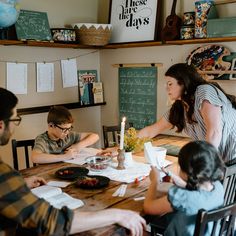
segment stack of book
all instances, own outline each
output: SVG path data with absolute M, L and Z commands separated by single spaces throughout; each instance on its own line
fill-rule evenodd
M 97 79 L 97 71 L 95 70 L 80 70 L 78 71 L 79 87 L 79 100 L 81 104 L 81 105 L 85 105 L 92 104 L 101 103 L 104 101 L 103 98 L 103 86 L 102 82 L 98 82 Z

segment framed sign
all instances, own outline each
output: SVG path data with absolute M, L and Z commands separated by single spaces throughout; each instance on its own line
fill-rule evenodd
M 112 34 L 111 38 L 110 43 L 130 42 L 141 41 L 152 41 L 158 39 L 157 31 L 160 30 L 160 24 L 162 9 L 162 0 L 110 0 L 110 12 L 109 16 L 110 20 L 110 24 L 112 24 Z
M 17 36 L 18 40 L 30 40 L 47 41 L 51 41 L 52 39 L 49 23 L 47 13 L 45 12 L 41 12 L 25 10 L 20 10 L 20 13 L 17 21 L 15 25 L 16 31 Z

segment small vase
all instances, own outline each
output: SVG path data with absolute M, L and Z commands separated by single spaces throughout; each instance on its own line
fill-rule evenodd
M 133 163 L 132 152 L 125 152 L 124 155 L 125 159 L 124 160 L 124 165 L 126 168 L 129 167 L 133 166 Z

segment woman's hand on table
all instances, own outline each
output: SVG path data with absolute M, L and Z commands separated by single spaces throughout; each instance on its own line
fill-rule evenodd
M 44 178 L 36 176 L 31 176 L 33 177 L 24 178 L 25 181 L 27 186 L 29 187 L 27 188 L 31 188 L 29 189 L 37 187 L 41 185 L 45 185 L 46 184 L 46 180 Z

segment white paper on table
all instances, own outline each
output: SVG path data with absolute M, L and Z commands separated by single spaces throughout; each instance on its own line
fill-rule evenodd
M 76 59 L 69 59 L 65 60 L 61 60 L 62 79 L 63 81 L 63 88 L 67 87 L 71 87 L 78 86 L 77 69 Z
M 27 64 L 21 63 L 9 63 L 8 61 L 7 66 L 7 89 L 16 94 L 27 94 Z
M 165 159 L 160 165 L 160 163 L 158 158 L 156 158 L 156 155 L 153 147 L 151 143 L 152 142 L 148 142 L 144 144 L 144 152 L 146 161 L 152 165 L 153 166 L 157 167 L 158 170 L 160 170 L 160 178 L 163 178 L 166 174 L 163 172 L 161 170 L 162 167 L 165 167 L 171 164 L 172 164 L 172 162 Z
M 160 171 L 162 167 L 165 167 L 171 164 L 172 164 L 172 162 L 165 159 L 161 164 L 159 160 L 156 156 L 155 150 L 151 143 L 152 142 L 148 142 L 144 143 L 144 152 L 145 158 L 147 162 L 148 163 L 149 163 L 153 166 L 157 167 Z
M 77 153 L 77 158 L 69 160 L 64 161 L 64 162 L 80 165 L 82 165 L 86 163 L 86 158 L 91 156 L 95 156 L 98 153 L 102 151 L 100 149 L 92 148 L 82 148 L 78 154 Z
M 117 196 L 122 197 L 125 195 L 127 187 L 127 184 L 122 184 L 119 191 L 119 195 Z
M 54 91 L 54 64 L 52 63 L 37 63 L 37 92 L 50 92 Z
M 71 184 L 71 182 L 61 181 L 49 181 L 49 183 L 48 181 L 46 185 L 50 186 L 63 188 L 66 187 Z
M 143 197 L 136 197 L 132 199 L 135 201 L 141 201 L 145 199 L 145 196 L 141 196 Z
M 117 162 L 112 162 L 110 166 L 108 166 L 108 168 L 98 172 L 99 171 L 91 171 L 90 169 L 89 174 L 92 175 L 100 175 L 105 176 L 111 179 L 112 180 L 126 183 L 130 183 L 135 182 L 135 179 L 138 178 L 146 176 L 150 175 L 149 174 L 151 169 L 150 164 L 143 163 L 139 162 L 133 161 L 133 165 L 125 168 L 126 169 L 120 170 L 116 169 L 117 165 L 118 165 Z M 172 163 L 172 162 L 169 161 L 167 159 L 164 166 L 166 166 Z M 162 172 L 160 172 L 161 176 L 162 177 L 166 175 Z
M 125 195 L 127 187 L 127 184 L 122 184 L 112 195 L 114 197 L 118 197 L 116 196 L 120 197 L 123 197 Z
M 150 163 L 153 166 L 157 166 L 157 163 L 153 149 L 153 147 L 151 143 L 152 142 L 147 142 L 145 143 L 144 144 L 144 152 L 145 158 L 149 164 Z
M 127 169 L 120 170 L 116 169 L 117 165 L 117 162 L 113 162 L 108 168 L 103 170 L 100 172 L 91 171 L 90 169 L 89 174 L 91 175 L 100 175 L 105 176 L 111 179 L 112 180 L 126 183 L 130 183 L 134 182 L 136 178 L 142 177 L 144 176 L 148 176 L 151 169 L 149 164 L 142 163 L 133 161 L 133 165 L 126 168 Z
M 155 166 L 159 169 L 161 169 L 161 168 L 158 158 L 155 157 L 155 155 L 153 147 L 151 142 L 146 142 L 148 143 L 144 143 L 144 154 L 147 161 L 149 163 L 153 166 Z
M 120 186 L 112 195 L 113 197 L 117 197 L 119 195 L 120 191 Z

